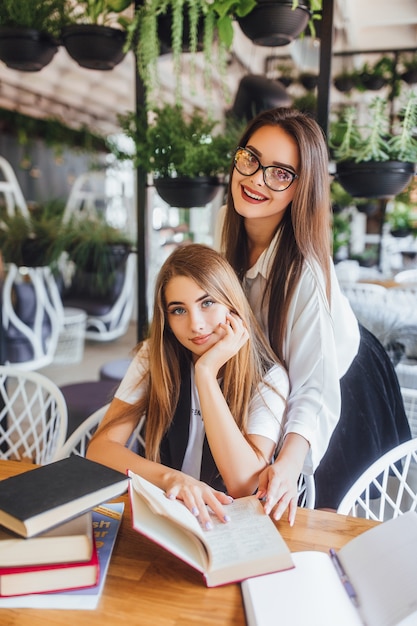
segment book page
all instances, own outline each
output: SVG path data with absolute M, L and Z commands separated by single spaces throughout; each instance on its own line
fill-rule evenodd
M 417 623 L 417 513 L 409 512 L 395 519 L 382 523 L 352 540 L 339 551 L 339 557 L 357 593 L 361 611 L 367 626 L 396 626 L 409 615 L 414 615 L 414 624 Z
M 287 558 L 287 567 L 292 567 L 289 549 L 273 522 L 264 512 L 261 504 L 258 499 L 252 496 L 237 499 L 231 504 L 227 506 L 227 512 L 231 519 L 228 524 L 221 523 L 213 514 L 212 519 L 214 528 L 205 535 L 210 551 L 210 570 L 218 570 L 227 566 L 231 566 L 241 563 L 240 567 L 244 569 L 249 563 L 255 561 L 275 559 L 283 555 Z
M 306 551 L 292 554 L 295 568 L 246 580 L 241 583 L 245 612 L 248 626 L 270 626 L 274 624 L 297 626 L 362 626 L 362 621 L 341 583 L 331 560 L 327 554 L 322 552 Z
M 135 529 L 171 552 L 201 572 L 206 570 L 208 563 L 207 549 L 204 545 L 204 537 L 203 532 L 197 520 L 185 506 L 179 500 L 169 500 L 162 490 L 130 471 L 131 480 L 129 487 L 129 492 L 132 510 L 132 524 Z

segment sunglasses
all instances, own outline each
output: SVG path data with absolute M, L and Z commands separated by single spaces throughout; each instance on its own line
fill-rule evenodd
M 246 148 L 238 147 L 235 152 L 234 157 L 234 166 L 239 173 L 245 176 L 252 176 L 262 168 L 264 184 L 273 191 L 283 191 L 289 188 L 292 183 L 298 178 L 298 175 L 292 171 L 282 166 L 263 166 L 256 155 Z

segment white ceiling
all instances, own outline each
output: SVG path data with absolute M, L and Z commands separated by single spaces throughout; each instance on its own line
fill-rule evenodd
M 81 68 L 68 55 L 62 46 L 49 65 L 39 72 L 31 73 L 18 72 L 10 69 L 0 62 L 0 107 L 18 110 L 23 113 L 36 116 L 58 117 L 75 126 L 86 124 L 92 128 L 106 134 L 114 132 L 117 128 L 116 114 L 135 109 L 135 77 L 134 58 L 131 52 L 116 68 L 109 72 L 103 72 Z M 351 51 L 410 49 L 417 49 L 417 0 L 335 0 L 333 49 L 335 53 Z M 270 55 L 291 57 L 297 42 L 284 47 L 267 48 L 256 46 L 244 36 L 236 24 L 233 51 L 227 75 L 229 95 L 227 99 L 220 86 L 220 77 L 216 76 L 211 95 L 206 93 L 202 85 L 203 62 L 201 52 L 198 59 L 197 81 L 194 94 L 190 93 L 187 76 L 188 55 L 184 55 L 184 103 L 188 106 L 210 107 L 216 118 L 222 119 L 224 113 L 231 105 L 240 80 L 246 73 L 265 74 L 265 58 Z M 161 100 L 173 101 L 173 76 L 170 55 L 160 57 L 160 71 L 162 82 Z M 346 57 L 334 56 L 333 61 L 333 73 L 349 62 Z M 352 57 L 356 65 L 363 64 L 363 55 Z M 311 51 L 305 59 L 306 63 L 311 59 Z M 332 92 L 331 98 L 340 97 Z

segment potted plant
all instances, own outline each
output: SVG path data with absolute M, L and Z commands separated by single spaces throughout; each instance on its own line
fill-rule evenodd
M 368 63 L 364 63 L 363 67 L 358 72 L 359 79 L 364 90 L 370 90 L 374 91 L 379 90 L 390 82 L 392 82 L 394 71 L 394 59 L 386 56 L 382 56 L 371 67 Z
M 88 69 L 111 70 L 124 59 L 126 52 L 125 48 L 126 38 L 126 29 L 130 20 L 123 14 L 132 3 L 132 0 L 82 0 L 70 5 L 72 9 L 70 13 L 71 23 L 62 29 L 62 41 L 68 53 L 79 65 Z
M 74 216 L 63 226 L 62 235 L 62 246 L 66 252 L 75 272 L 70 288 L 71 295 L 81 295 L 86 293 L 90 298 L 95 296 L 102 297 L 109 293 L 113 288 L 119 271 L 124 269 L 129 253 L 133 250 L 134 244 L 132 238 L 123 231 L 109 224 L 103 217 L 86 215 L 88 216 Z
M 191 56 L 191 74 L 193 70 L 195 54 L 201 48 L 206 60 L 206 75 L 207 85 L 212 65 L 218 65 L 221 74 L 225 73 L 226 65 L 225 51 L 230 49 L 233 39 L 233 21 L 235 17 L 248 14 L 256 5 L 256 0 L 186 0 L 182 3 L 175 0 L 147 0 L 139 3 L 132 21 L 128 28 L 128 35 L 126 47 L 134 49 L 137 60 L 138 71 L 145 87 L 148 101 L 151 105 L 158 86 L 158 59 L 161 53 L 168 50 L 172 52 L 176 84 L 177 104 L 181 99 L 182 70 L 181 65 L 182 51 L 187 50 Z M 163 35 L 161 23 L 170 20 L 170 36 L 161 43 Z M 213 63 L 213 55 L 216 50 L 216 40 L 218 44 L 218 58 Z
M 414 191 L 415 193 L 416 184 L 411 184 L 402 192 L 393 199 L 392 205 L 387 207 L 385 218 L 390 227 L 390 233 L 395 237 L 404 237 L 410 234 L 417 236 L 417 205 L 411 201 L 411 196 Z
M 340 72 L 334 76 L 333 83 L 337 90 L 343 93 L 349 93 L 353 89 L 357 87 L 358 83 L 358 74 L 356 70 L 349 70 L 345 69 Z
M 411 85 L 417 83 L 417 53 L 407 55 L 404 53 L 400 58 L 401 63 L 403 70 L 400 76 L 402 80 Z
M 339 120 L 331 125 L 330 147 L 336 162 L 336 176 L 338 181 L 353 197 L 372 198 L 388 198 L 397 195 L 409 184 L 415 172 L 415 164 L 417 160 L 417 139 L 412 135 L 417 122 L 417 95 L 410 92 L 398 117 L 396 127 L 397 133 L 391 132 L 387 101 L 379 97 L 374 98 L 369 108 L 369 121 L 361 126 L 358 122 L 356 109 L 349 107 L 343 109 Z
M 20 71 L 39 71 L 50 62 L 58 49 L 60 32 L 62 27 L 67 22 L 66 7 L 67 0 L 2 0 L 0 4 L 0 58 L 9 68 Z
M 6 264 L 12 263 L 19 267 L 43 267 L 48 266 L 52 269 L 56 269 L 56 265 L 64 247 L 62 232 L 61 221 L 63 210 L 63 203 L 55 200 L 41 205 L 37 204 L 31 207 L 29 215 L 24 215 L 18 210 L 12 215 L 7 215 L 3 209 L 0 219 L 0 247 L 3 260 Z
M 308 24 L 320 15 L 322 8 L 322 0 L 257 0 L 256 6 L 247 16 L 237 17 L 237 21 L 243 33 L 257 45 L 270 47 L 288 45 L 304 31 Z M 314 24 L 311 29 L 315 33 Z
M 222 179 L 229 170 L 232 152 L 236 145 L 242 126 L 233 120 L 228 122 L 225 129 L 214 132 L 219 123 L 195 110 L 188 116 L 181 106 L 166 104 L 159 108 L 155 108 L 149 116 L 144 106 L 138 113 L 128 113 L 119 117 L 122 130 L 132 140 L 134 147 L 134 154 L 120 154 L 120 150 L 114 149 L 118 158 L 132 158 L 134 165 L 153 175 L 155 187 L 159 194 L 168 204 L 181 208 L 204 206 L 213 199 L 222 184 Z

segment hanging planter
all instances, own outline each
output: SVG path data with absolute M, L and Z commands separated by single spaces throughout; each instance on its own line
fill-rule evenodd
M 336 171 L 336 178 L 346 191 L 354 197 L 369 198 L 389 198 L 395 196 L 407 187 L 414 175 L 415 171 L 415 164 L 399 161 L 387 161 L 383 162 L 373 161 L 357 163 L 347 161 L 337 162 Z
M 335 87 L 339 92 L 343 93 L 347 93 L 351 91 L 355 86 L 355 80 L 353 76 L 348 74 L 342 74 L 336 77 L 335 76 L 333 83 Z
M 219 178 L 215 176 L 201 176 L 193 178 L 188 177 L 166 178 L 158 178 L 154 180 L 155 188 L 162 199 L 168 204 L 173 207 L 184 208 L 203 207 L 213 200 L 217 193 L 221 185 Z
M 292 0 L 258 0 L 256 7 L 245 17 L 238 17 L 237 21 L 243 33 L 257 45 L 271 47 L 288 45 L 303 32 L 307 25 L 311 16 L 310 11 L 306 3 L 304 4 L 299 3 L 294 10 Z
M 9 27 L 5 26 L 0 28 L 0 59 L 11 69 L 27 72 L 32 72 L 39 71 L 51 61 L 58 49 L 58 42 L 49 34 L 30 28 Z
M 234 115 L 238 119 L 249 121 L 257 114 L 267 109 L 282 106 L 290 106 L 292 100 L 281 81 L 269 79 L 261 75 L 248 74 L 242 78 L 239 84 L 232 109 Z
M 314 74 L 306 73 L 304 73 L 300 75 L 299 80 L 303 87 L 308 91 L 312 91 L 317 87 L 318 81 L 318 76 Z
M 397 195 L 409 184 L 415 173 L 415 164 L 417 160 L 417 142 L 413 135 L 413 130 L 417 122 L 417 96 L 410 92 L 398 117 L 397 123 L 394 127 L 398 134 L 390 134 L 389 130 L 390 126 L 388 101 L 379 97 L 374 98 L 369 107 L 369 119 L 366 125 L 359 125 L 357 121 L 357 112 L 352 106 L 342 110 L 340 119 L 332 125 L 330 143 L 333 155 L 336 161 L 336 175 L 338 181 L 348 193 L 354 197 L 371 198 L 389 198 Z
M 62 38 L 63 44 L 71 58 L 75 60 L 80 66 L 88 69 L 103 70 L 111 70 L 123 60 L 126 54 L 124 47 L 126 39 L 126 33 L 119 29 L 107 26 L 92 24 L 74 24 L 64 28 L 62 32 Z

